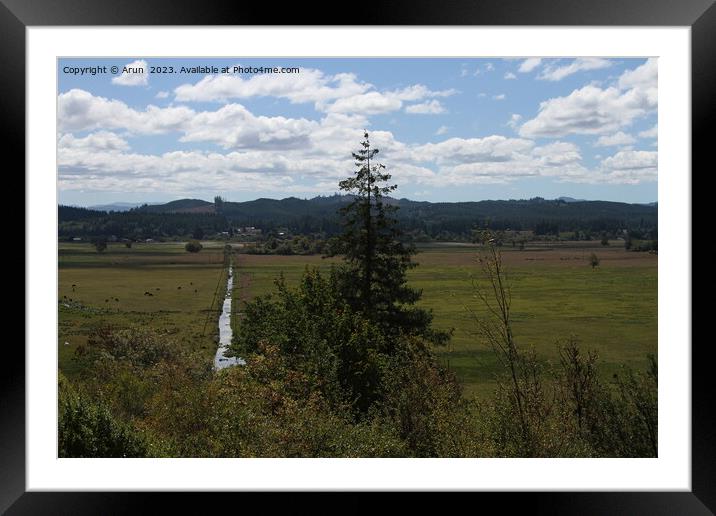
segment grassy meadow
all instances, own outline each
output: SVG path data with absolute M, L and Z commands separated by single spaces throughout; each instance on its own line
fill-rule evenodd
M 199 254 L 186 253 L 183 243 L 134 244 L 132 248 L 126 248 L 123 244 L 113 243 L 102 253 L 97 253 L 91 244 L 60 243 L 59 248 L 59 335 L 59 367 L 70 378 L 75 372 L 74 354 L 77 347 L 83 345 L 94 328 L 105 325 L 120 327 L 130 325 L 148 326 L 172 336 L 181 343 L 201 352 L 209 364 L 215 352 L 216 321 L 225 289 L 226 275 L 224 264 L 223 243 L 204 242 L 204 248 Z
M 503 247 L 503 258 L 512 285 L 513 327 L 518 345 L 533 346 L 544 360 L 557 360 L 556 341 L 575 335 L 583 347 L 599 351 L 601 374 L 612 375 L 623 363 L 640 368 L 646 364 L 646 354 L 657 352 L 657 255 L 625 251 L 617 241 L 605 248 L 597 242 L 529 244 L 525 250 Z M 170 334 L 205 355 L 208 365 L 215 351 L 216 322 L 225 284 L 223 242 L 203 242 L 205 248 L 198 254 L 186 253 L 182 243 L 134 244 L 131 249 L 115 242 L 99 254 L 88 244 L 61 243 L 59 249 L 59 366 L 67 376 L 73 375 L 73 354 L 96 325 L 146 325 Z M 485 313 L 474 293 L 473 280 L 480 286 L 480 270 L 475 258 L 479 248 L 464 244 L 435 244 L 423 246 L 414 260 L 420 264 L 408 274 L 410 283 L 423 291 L 421 305 L 432 309 L 437 328 L 455 328 L 450 345 L 438 353 L 463 382 L 467 395 L 485 396 L 492 390 L 497 364 L 490 348 L 474 334 L 475 324 L 471 319 L 470 308 L 479 315 Z M 289 283 L 296 283 L 306 266 L 330 267 L 331 260 L 319 257 L 234 254 L 234 312 L 240 315 L 242 302 L 272 290 L 274 279 L 282 272 Z M 595 251 L 601 264 L 593 270 L 587 259 Z M 232 325 L 240 325 L 240 317 L 233 317 Z

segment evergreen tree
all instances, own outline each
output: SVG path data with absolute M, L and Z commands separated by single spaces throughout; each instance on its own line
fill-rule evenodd
M 215 213 L 219 214 L 222 214 L 224 209 L 224 199 L 220 196 L 214 196 Z
M 365 131 L 361 147 L 353 156 L 357 167 L 354 175 L 340 182 L 338 187 L 352 196 L 352 201 L 340 210 L 345 227 L 332 254 L 343 254 L 345 264 L 339 271 L 342 294 L 352 308 L 362 313 L 381 327 L 385 334 L 421 335 L 438 344 L 444 344 L 449 338 L 449 334 L 431 329 L 432 313 L 414 306 L 421 296 L 421 291 L 408 287 L 406 272 L 417 265 L 410 259 L 416 252 L 414 246 L 405 244 L 400 240 L 401 234 L 394 214 L 399 207 L 385 203 L 385 196 L 396 189 L 398 185 L 388 183 L 392 175 L 385 172 L 385 166 L 374 159 L 379 150 L 371 147 L 369 136 Z

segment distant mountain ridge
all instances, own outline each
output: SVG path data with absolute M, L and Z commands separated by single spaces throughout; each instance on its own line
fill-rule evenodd
M 540 221 L 553 221 L 564 227 L 566 221 L 609 220 L 612 227 L 620 223 L 647 222 L 651 226 L 657 223 L 657 206 L 606 201 L 588 201 L 573 199 L 568 200 L 562 199 L 549 200 L 538 197 L 526 200 L 492 200 L 461 202 L 433 202 L 388 198 L 385 202 L 399 206 L 396 217 L 411 227 L 428 226 L 432 228 L 439 226 L 451 231 L 473 223 L 510 226 L 514 228 L 533 227 Z M 249 201 L 237 202 L 224 201 L 219 214 L 214 203 L 197 199 L 182 199 L 159 205 L 143 206 L 133 209 L 135 213 L 196 214 L 218 214 L 235 224 L 262 227 L 280 226 L 290 228 L 296 231 L 312 231 L 318 226 L 334 230 L 341 225 L 336 212 L 353 198 L 347 195 L 334 195 L 302 199 L 295 197 L 280 199 L 261 198 Z
M 329 206 L 333 207 L 343 205 L 351 201 L 353 196 L 336 194 L 329 196 L 318 196 L 308 199 L 289 197 L 281 199 L 259 198 L 250 201 L 224 202 L 225 211 L 232 213 L 250 212 L 255 213 L 275 210 L 284 214 L 296 214 L 294 210 L 305 211 L 308 206 Z M 446 206 L 450 205 L 463 206 L 474 206 L 505 203 L 517 203 L 521 204 L 530 203 L 598 203 L 604 205 L 647 206 L 656 206 L 658 202 L 642 203 L 628 203 L 613 201 L 587 200 L 564 196 L 552 200 L 539 197 L 524 199 L 442 202 L 416 201 L 405 198 L 398 199 L 389 197 L 384 198 L 388 204 L 395 204 L 401 207 L 418 206 Z M 180 199 L 164 203 L 146 203 L 142 205 L 134 205 L 133 209 L 141 211 L 156 213 L 215 213 L 213 202 L 197 199 Z M 88 209 L 100 209 L 100 207 L 91 207 Z M 128 205 L 131 203 L 114 203 Z
M 198 199 L 180 199 L 165 203 L 157 204 L 146 204 L 133 208 L 137 210 L 154 213 L 214 213 L 214 203 Z
M 315 234 L 334 235 L 342 233 L 343 228 L 339 209 L 351 201 L 352 196 L 334 195 L 304 199 L 289 197 L 280 200 L 264 198 L 241 202 L 226 201 L 218 204 L 200 199 L 181 199 L 161 204 L 147 204 L 124 211 L 109 212 L 66 206 L 59 206 L 60 234 L 65 236 L 106 234 L 135 238 L 165 237 L 192 234 L 199 227 L 204 234 L 214 234 L 242 227 L 254 227 L 266 232 L 286 232 L 297 234 Z M 386 202 L 400 207 L 395 214 L 402 229 L 417 239 L 424 238 L 444 239 L 468 237 L 474 228 L 489 228 L 495 230 L 533 231 L 537 234 L 558 234 L 563 231 L 619 234 L 625 229 L 656 235 L 658 224 L 658 206 L 605 201 L 590 201 L 555 199 L 551 200 L 536 197 L 528 200 L 491 200 L 468 202 L 433 202 L 386 198 Z
M 137 202 L 116 202 L 114 203 L 98 205 L 88 206 L 87 209 L 99 211 L 115 211 L 120 212 L 127 211 L 131 209 L 139 207 L 146 204 L 151 205 L 164 204 L 161 202 L 151 202 L 147 203 Z

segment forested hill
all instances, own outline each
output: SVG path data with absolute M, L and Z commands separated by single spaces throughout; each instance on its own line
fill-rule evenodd
M 336 211 L 352 199 L 348 196 L 336 195 L 309 199 L 291 197 L 279 200 L 263 198 L 244 202 L 211 202 L 195 199 L 184 199 L 156 205 L 146 205 L 124 212 L 108 212 L 59 206 L 60 234 L 71 226 L 74 232 L 81 231 L 82 225 L 93 234 L 100 234 L 111 229 L 115 235 L 128 237 L 127 232 L 146 233 L 152 236 L 181 236 L 181 232 L 190 233 L 198 226 L 205 232 L 225 231 L 233 227 L 253 226 L 265 232 L 281 229 L 294 233 L 323 233 L 329 236 L 340 231 L 340 219 Z M 560 231 L 616 232 L 625 229 L 655 233 L 658 219 L 657 205 L 635 204 L 603 201 L 549 200 L 534 198 L 527 200 L 507 200 L 464 202 L 423 202 L 404 199 L 388 199 L 390 203 L 398 205 L 397 217 L 404 231 L 432 238 L 446 238 L 468 235 L 474 227 L 487 227 L 497 230 L 509 229 L 521 231 L 529 230 L 539 234 L 555 234 Z

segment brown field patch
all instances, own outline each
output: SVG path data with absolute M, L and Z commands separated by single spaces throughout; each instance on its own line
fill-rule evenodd
M 622 248 L 610 247 L 591 248 L 585 247 L 561 247 L 518 250 L 507 248 L 502 250 L 503 261 L 506 266 L 574 266 L 581 265 L 588 266 L 590 254 L 594 252 L 600 260 L 600 266 L 618 267 L 658 265 L 658 256 L 653 254 L 627 251 Z M 421 252 L 415 257 L 414 261 L 427 266 L 470 266 L 475 265 L 476 257 L 481 250 L 478 246 L 472 249 L 456 252 L 449 250 L 432 249 Z

